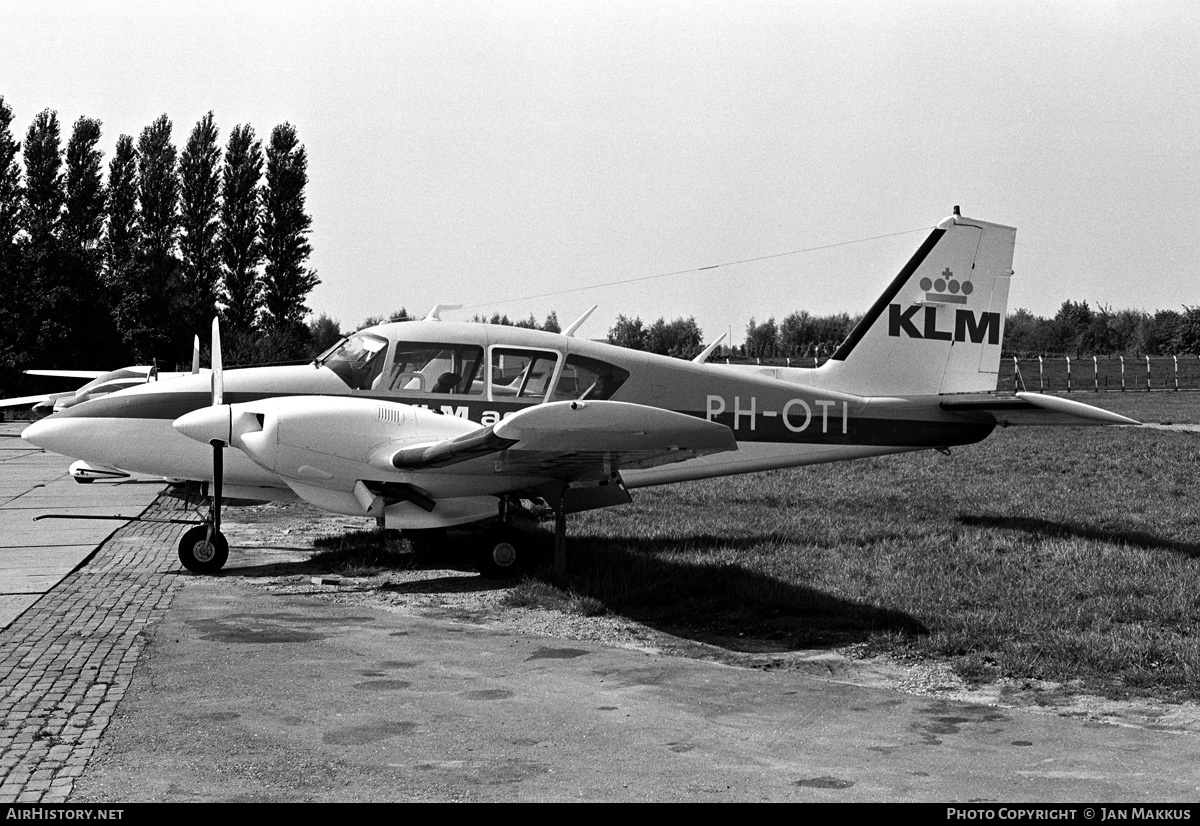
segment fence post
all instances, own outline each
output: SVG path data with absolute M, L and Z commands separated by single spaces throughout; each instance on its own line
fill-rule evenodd
M 1150 362 L 1150 355 L 1145 356 L 1147 373 L 1146 384 L 1146 391 L 1150 393 L 1151 387 L 1151 378 L 1150 371 L 1151 367 Z
M 1072 388 L 1071 365 L 1071 358 L 1068 356 L 1066 356 L 1067 382 L 1067 393 L 1069 394 Z
M 1177 355 L 1173 355 L 1174 379 L 1174 389 L 1177 393 L 1179 389 L 1178 366 L 1178 359 Z
M 1040 354 L 1038 358 L 1039 362 L 1039 392 L 1044 392 L 1044 358 Z
M 1125 383 L 1125 360 L 1123 355 L 1119 357 L 1120 361 L 1121 385 L 1121 391 L 1125 392 L 1126 388 Z
M 1098 370 L 1098 359 L 1094 354 L 1093 358 L 1094 370 L 1094 392 L 1099 393 Z

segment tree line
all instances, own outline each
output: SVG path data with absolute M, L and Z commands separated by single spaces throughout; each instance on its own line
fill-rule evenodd
M 1021 357 L 1103 355 L 1150 356 L 1200 354 L 1200 307 L 1183 306 L 1181 311 L 1113 310 L 1104 306 L 1093 308 L 1086 302 L 1065 301 L 1053 318 L 1040 317 L 1023 308 L 1007 314 L 1003 355 Z M 751 318 L 745 330 L 744 344 L 724 348 L 726 354 L 741 358 L 792 359 L 823 359 L 831 355 L 863 316 L 844 313 L 818 315 L 796 310 L 777 323 L 773 316 L 763 323 Z M 608 342 L 629 348 L 689 358 L 702 350 L 706 340 L 693 317 L 667 323 L 662 317 L 647 327 L 640 318 L 621 315 L 608 333 Z
M 774 317 L 760 323 L 752 317 L 745 331 L 745 342 L 741 345 L 725 346 L 723 353 L 739 357 L 758 358 L 798 357 L 828 355 L 846 336 L 861 316 L 853 317 L 845 313 L 817 317 L 805 311 L 797 311 L 785 317 L 782 323 L 776 323 Z M 707 343 L 703 333 L 693 316 L 667 322 L 663 316 L 647 326 L 640 318 L 618 315 L 617 321 L 608 332 L 608 342 L 623 347 L 683 358 L 692 358 L 703 350 Z
M 1005 354 L 1018 356 L 1061 355 L 1075 356 L 1086 355 L 1169 355 L 1200 354 L 1200 307 L 1183 306 L 1182 311 L 1170 310 L 1127 310 L 1114 311 L 1104 306 L 1093 308 L 1086 302 L 1065 301 L 1053 318 L 1041 318 L 1021 308 L 1008 315 L 1005 332 Z
M 180 152 L 172 138 L 173 123 L 164 113 L 137 136 L 120 135 L 105 174 L 100 120 L 82 115 L 74 124 L 65 145 L 56 111 L 38 112 L 19 143 L 12 132 L 13 112 L 0 95 L 0 387 L 8 392 L 26 367 L 111 368 L 129 363 L 190 364 L 194 334 L 204 339 L 214 314 L 221 316 L 225 357 L 231 364 L 307 357 L 313 345 L 305 299 L 320 279 L 309 267 L 311 218 L 306 211 L 307 155 L 294 127 L 286 122 L 273 128 L 265 145 L 248 123 L 234 126 L 222 150 L 212 111 L 197 121 Z

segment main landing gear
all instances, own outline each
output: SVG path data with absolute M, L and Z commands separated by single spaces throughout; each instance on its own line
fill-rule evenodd
M 468 548 L 472 564 L 483 577 L 490 579 L 503 579 L 515 577 L 519 574 L 518 560 L 523 543 L 518 531 L 507 524 L 502 523 L 490 526 L 484 530 L 470 535 Z M 445 551 L 447 542 L 452 541 L 446 528 L 406 529 L 401 533 L 409 543 L 414 553 L 420 556 L 431 556 Z
M 500 523 L 486 530 L 477 541 L 474 560 L 476 568 L 483 577 L 490 579 L 502 579 L 516 577 L 519 572 L 519 562 L 523 554 L 524 539 L 508 522 L 510 502 L 501 498 L 499 513 Z M 565 574 L 565 549 L 566 519 L 561 499 L 555 510 L 554 553 L 554 571 L 560 575 Z
M 485 530 L 475 550 L 475 565 L 482 577 L 490 579 L 503 579 L 515 577 L 518 573 L 519 539 L 515 530 L 505 523 Z

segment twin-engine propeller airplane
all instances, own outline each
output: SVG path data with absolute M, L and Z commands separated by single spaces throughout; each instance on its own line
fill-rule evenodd
M 829 360 L 817 369 L 707 364 L 708 350 L 691 362 L 579 339 L 573 336 L 583 317 L 561 334 L 493 325 L 441 321 L 438 306 L 423 322 L 399 322 L 368 328 L 345 339 L 309 365 L 222 370 L 214 322 L 213 373 L 130 388 L 62 410 L 28 427 L 24 439 L 49 450 L 98 464 L 172 478 L 213 482 L 213 506 L 206 522 L 184 533 L 179 558 L 192 571 L 217 571 L 227 560 L 228 544 L 220 532 L 220 496 L 300 499 L 336 513 L 375 517 L 386 527 L 416 533 L 472 523 L 493 523 L 479 548 L 478 568 L 487 577 L 512 574 L 520 552 L 519 541 L 507 525 L 511 505 L 532 500 L 556 512 L 556 565 L 562 566 L 567 513 L 628 503 L 638 487 L 979 442 L 999 424 L 1137 424 L 1133 420 L 1081 403 L 1033 393 L 995 394 L 1016 232 L 1013 228 L 961 217 L 956 208 L 928 237 Z

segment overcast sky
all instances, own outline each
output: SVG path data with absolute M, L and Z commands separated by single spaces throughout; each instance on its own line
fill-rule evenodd
M 619 313 L 650 320 L 694 315 L 709 339 L 729 330 L 740 341 L 749 318 L 865 310 L 934 225 L 960 203 L 964 215 L 1018 227 L 1011 305 L 1051 316 L 1065 299 L 1148 311 L 1200 304 L 1200 102 L 1200 4 L 1193 2 L 752 2 L 549 2 L 110 2 L 0 1 L 0 94 L 12 108 L 18 140 L 40 109 L 56 109 L 66 137 L 81 114 L 103 120 L 106 167 L 119 134 L 134 136 L 165 111 L 179 148 L 203 113 L 213 110 L 224 143 L 233 125 L 249 122 L 264 139 L 283 120 L 294 124 L 309 156 L 312 264 L 321 279 L 308 304 L 349 328 L 402 307 L 421 314 L 437 302 L 466 305 L 448 319 L 498 312 L 541 320 L 554 309 L 564 325 L 595 302 L 601 307 L 580 334 L 601 338 Z M 597 289 L 579 288 L 871 238 L 875 240 Z

